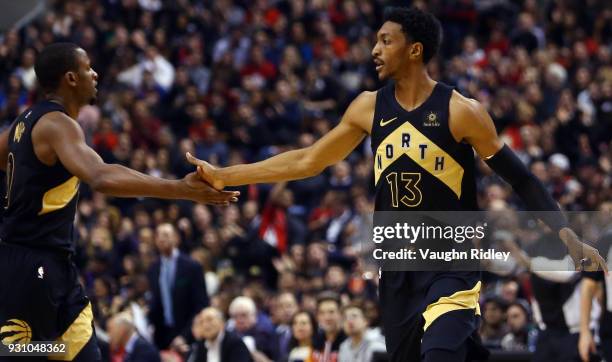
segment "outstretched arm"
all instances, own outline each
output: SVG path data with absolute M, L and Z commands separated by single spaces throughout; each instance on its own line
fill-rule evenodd
M 492 120 L 485 108 L 477 101 L 465 98 L 455 91 L 451 99 L 450 114 L 450 129 L 455 140 L 468 142 L 493 170 L 511 185 L 530 211 L 545 211 L 536 215 L 556 232 L 566 245 L 577 269 L 586 266 L 588 270 L 596 270 L 601 269 L 607 271 L 607 267 L 604 260 L 595 249 L 579 241 L 578 237 L 567 225 L 567 221 L 556 203 L 539 180 L 535 177 L 509 148 L 498 137 Z
M 117 164 L 106 164 L 96 152 L 86 144 L 83 132 L 79 125 L 65 114 L 58 112 L 51 112 L 39 120 L 32 133 L 33 142 L 41 149 L 47 149 L 49 154 L 55 154 L 59 160 L 70 173 L 89 185 L 95 190 L 112 196 L 125 197 L 153 197 L 167 199 L 184 199 L 202 203 L 219 204 L 226 204 L 232 201 L 236 201 L 237 193 L 224 191 L 220 192 L 203 183 L 195 172 L 188 175 L 183 180 L 168 180 L 150 176 Z
M 235 186 L 249 184 L 279 182 L 306 178 L 319 174 L 327 167 L 343 159 L 362 141 L 366 134 L 370 132 L 376 94 L 372 92 L 363 92 L 349 106 L 339 124 L 310 147 L 285 152 L 260 162 L 233 166 L 225 168 L 216 168 L 204 161 L 199 160 L 188 154 L 187 159 L 193 164 L 197 166 L 201 177 L 217 189 L 221 189 L 225 186 Z

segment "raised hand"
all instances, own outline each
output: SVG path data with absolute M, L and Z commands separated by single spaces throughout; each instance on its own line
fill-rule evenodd
M 198 173 L 192 172 L 186 176 L 182 180 L 189 192 L 189 199 L 195 202 L 206 204 L 226 206 L 230 204 L 230 202 L 237 202 L 240 192 L 236 191 L 223 191 L 217 190 L 212 187 L 204 180 L 201 177 Z
M 223 181 L 216 176 L 216 168 L 207 162 L 194 157 L 187 151 L 186 156 L 187 161 L 193 165 L 196 166 L 197 172 L 201 178 L 201 179 L 218 190 L 222 190 L 225 185 Z

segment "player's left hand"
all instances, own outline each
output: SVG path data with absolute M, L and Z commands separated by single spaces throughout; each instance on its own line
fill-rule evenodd
M 197 172 L 202 179 L 204 181 L 218 190 L 222 190 L 225 185 L 223 181 L 216 176 L 216 172 L 217 168 L 205 161 L 197 158 L 193 156 L 187 151 L 186 156 L 187 161 L 193 165 L 197 167 Z
M 560 237 L 566 245 L 569 253 L 574 262 L 576 271 L 597 271 L 602 270 L 606 273 L 608 273 L 606 262 L 596 249 L 580 241 L 577 235 L 571 229 L 566 227 L 560 230 L 559 235 Z

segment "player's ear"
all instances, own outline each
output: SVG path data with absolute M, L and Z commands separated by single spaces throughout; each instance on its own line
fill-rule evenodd
M 412 59 L 417 59 L 422 56 L 423 52 L 423 47 L 422 43 L 418 42 L 416 42 L 411 45 L 409 54 Z
M 77 72 L 69 71 L 65 73 L 64 77 L 68 84 L 72 86 L 77 86 L 78 76 L 76 73 Z

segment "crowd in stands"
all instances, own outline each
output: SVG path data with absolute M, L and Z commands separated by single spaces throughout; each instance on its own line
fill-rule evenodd
M 369 361 L 385 349 L 377 298 L 378 270 L 369 253 L 373 206 L 373 160 L 367 139 L 346 159 L 314 178 L 286 183 L 240 187 L 240 202 L 228 207 L 213 207 L 185 202 L 110 198 L 81 186 L 77 217 L 76 262 L 93 306 L 97 336 L 108 361 L 156 361 L 247 361 Z M 97 103 L 83 108 L 78 118 L 89 142 L 108 163 L 119 163 L 153 176 L 179 178 L 194 169 L 184 158 L 186 151 L 219 166 L 253 162 L 293 148 L 307 147 L 337 124 L 347 104 L 362 91 L 380 88 L 370 53 L 386 1 L 377 0 L 57 0 L 48 2 L 48 9 L 23 27 L 6 31 L 0 35 L 0 125 L 6 127 L 39 96 L 33 67 L 37 52 L 53 41 L 71 41 L 86 50 L 99 77 Z M 605 0 L 435 1 L 406 2 L 437 14 L 445 33 L 440 53 L 428 66 L 433 78 L 454 86 L 461 94 L 478 100 L 488 109 L 500 134 L 567 211 L 612 210 L 612 12 Z M 485 273 L 481 304 L 483 342 L 492 349 L 535 352 L 538 332 L 530 272 L 522 266 L 504 274 Z M 523 209 L 521 201 L 482 161 L 478 161 L 478 198 L 481 209 Z

